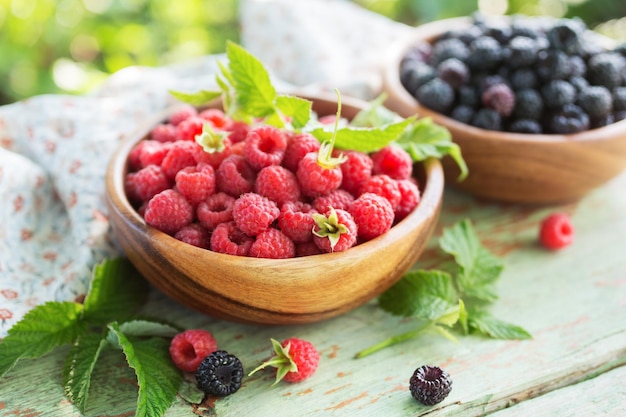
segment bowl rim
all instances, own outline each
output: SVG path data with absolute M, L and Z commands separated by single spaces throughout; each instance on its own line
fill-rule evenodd
M 383 80 L 384 90 L 388 95 L 389 100 L 396 100 L 409 111 L 419 117 L 430 117 L 437 123 L 450 129 L 454 135 L 454 131 L 462 131 L 467 135 L 478 140 L 505 141 L 524 143 L 528 142 L 552 144 L 564 142 L 593 142 L 610 141 L 621 135 L 626 135 L 626 119 L 601 127 L 572 134 L 528 134 L 512 132 L 487 130 L 457 121 L 450 117 L 422 106 L 404 87 L 400 81 L 399 72 L 400 63 L 408 49 L 420 40 L 430 43 L 432 39 L 444 33 L 451 28 L 459 28 L 471 24 L 471 17 L 464 16 L 433 21 L 410 29 L 409 35 L 397 39 L 390 47 L 386 56 L 383 72 Z M 515 16 L 489 16 L 488 19 L 510 20 Z M 543 16 L 526 16 L 530 18 L 546 18 Z M 603 37 L 599 33 L 593 32 L 597 37 Z M 608 37 L 606 42 L 613 42 Z

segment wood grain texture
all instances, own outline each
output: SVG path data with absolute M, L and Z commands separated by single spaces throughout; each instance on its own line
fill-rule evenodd
M 183 243 L 147 225 L 125 198 L 124 187 L 127 155 L 132 148 L 147 133 L 143 133 L 123 143 L 112 159 L 106 175 L 107 200 L 112 227 L 128 258 L 152 284 L 179 302 L 200 311 L 220 318 L 242 322 L 264 324 L 291 324 L 312 322 L 334 317 L 361 305 L 375 297 L 395 283 L 417 260 L 436 226 L 441 207 L 444 183 L 443 172 L 440 162 L 432 159 L 416 166 L 416 176 L 422 189 L 420 204 L 414 211 L 384 235 L 343 252 L 280 260 L 239 257 L 212 252 Z M 313 101 L 315 111 L 321 115 L 335 114 L 337 101 L 315 97 Z M 362 108 L 362 104 L 345 100 L 342 104 L 343 116 L 351 118 Z M 154 125 L 150 123 L 145 132 L 149 132 Z
M 469 168 L 469 176 L 464 182 L 457 182 L 458 168 L 450 158 L 444 158 L 443 162 L 448 184 L 473 195 L 496 201 L 541 205 L 555 204 L 578 200 L 594 189 L 604 184 L 626 169 L 626 120 L 604 127 L 570 135 L 536 135 L 491 131 L 464 124 L 422 106 L 415 99 L 401 84 L 399 78 L 400 61 L 410 47 L 417 41 L 431 41 L 448 30 L 467 27 L 471 21 L 467 18 L 454 18 L 423 25 L 415 29 L 411 36 L 401 40 L 391 47 L 383 71 L 384 90 L 388 95 L 386 106 L 405 117 L 416 114 L 420 117 L 429 117 L 439 124 L 448 128 L 454 140 L 460 147 Z

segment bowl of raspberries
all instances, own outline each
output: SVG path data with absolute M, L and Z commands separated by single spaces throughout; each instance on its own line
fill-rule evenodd
M 416 28 L 409 37 L 399 40 L 390 50 L 383 76 L 388 107 L 403 116 L 429 117 L 449 130 L 462 151 L 469 170 L 469 176 L 462 182 L 455 181 L 459 170 L 447 157 L 442 161 L 449 185 L 488 200 L 535 205 L 556 204 L 578 200 L 623 171 L 626 166 L 626 45 L 618 45 L 590 30 L 580 19 L 521 16 L 486 16 L 476 12 L 473 16 L 435 21 Z
M 219 100 L 206 107 L 181 105 L 156 117 L 139 134 L 123 142 L 111 158 L 106 175 L 106 194 L 112 228 L 124 253 L 148 281 L 171 298 L 191 308 L 222 319 L 253 324 L 295 324 L 313 322 L 339 315 L 370 301 L 396 282 L 417 261 L 434 229 L 440 212 L 444 185 L 443 168 L 437 158 L 415 163 L 404 149 L 391 143 L 373 152 L 334 148 L 305 131 L 296 132 L 264 123 L 236 120 L 224 112 Z M 320 125 L 336 126 L 356 116 L 367 103 L 345 97 L 338 113 L 338 98 L 322 95 L 299 97 L 310 102 Z

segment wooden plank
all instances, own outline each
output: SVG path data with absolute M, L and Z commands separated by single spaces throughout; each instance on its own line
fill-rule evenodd
M 626 221 L 625 174 L 617 179 L 578 203 L 558 207 L 530 208 L 481 202 L 450 190 L 446 194 L 440 228 L 467 217 L 473 219 L 477 232 L 490 249 L 503 257 L 506 267 L 498 287 L 501 297 L 492 310 L 497 317 L 523 326 L 535 336 L 530 341 L 500 341 L 476 337 L 459 337 L 459 345 L 435 335 L 425 335 L 359 360 L 352 358 L 356 352 L 389 336 L 411 329 L 414 325 L 410 320 L 393 317 L 379 309 L 374 301 L 343 316 L 316 324 L 287 327 L 268 327 L 233 324 L 194 313 L 153 292 L 147 311 L 190 328 L 207 328 L 215 334 L 220 347 L 239 356 L 248 372 L 269 356 L 270 337 L 279 339 L 296 336 L 311 340 L 319 347 L 322 357 L 318 372 L 311 379 L 299 384 L 282 383 L 272 387 L 271 372 L 261 372 L 245 379 L 243 387 L 233 395 L 210 404 L 217 416 L 346 415 L 422 416 L 477 416 L 500 410 L 519 402 L 523 404 L 542 394 L 541 400 L 553 398 L 549 393 L 605 372 L 626 362 Z M 64 398 L 60 380 L 63 350 L 36 361 L 23 361 L 0 382 L 0 415 L 79 415 Z M 123 360 L 116 352 L 104 357 L 105 367 L 100 367 L 92 388 L 89 415 L 116 416 L 134 415 L 136 393 L 132 373 L 123 366 Z M 414 368 L 427 363 L 443 366 L 454 379 L 452 392 L 445 401 L 434 407 L 420 406 L 408 393 L 408 380 Z M 539 247 L 536 239 L 538 223 L 545 215 L 558 209 L 571 213 L 576 227 L 576 243 L 561 252 L 548 252 Z M 200 413 L 208 405 L 192 406 L 179 397 L 166 416 L 188 416 Z M 436 267 L 441 261 L 434 238 L 418 267 Z M 606 394 L 610 401 L 623 401 L 623 393 Z M 573 403 L 583 405 L 584 398 L 572 398 Z

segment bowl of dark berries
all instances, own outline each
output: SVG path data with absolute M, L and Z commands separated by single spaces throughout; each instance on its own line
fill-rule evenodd
M 458 166 L 447 158 L 442 159 L 447 184 L 481 198 L 504 202 L 537 205 L 556 204 L 578 200 L 622 172 L 626 165 L 626 45 L 616 45 L 608 39 L 590 30 L 578 19 L 517 16 L 494 16 L 475 15 L 437 21 L 415 28 L 410 37 L 398 41 L 390 50 L 383 77 L 387 97 L 386 106 L 404 117 L 417 114 L 447 128 L 461 149 L 470 173 L 464 181 L 457 181 Z
M 122 143 L 111 158 L 106 175 L 106 194 L 111 225 L 122 250 L 143 276 L 166 295 L 191 308 L 222 319 L 253 324 L 296 324 L 318 321 L 339 315 L 370 301 L 400 279 L 417 261 L 436 225 L 441 208 L 444 181 L 442 165 L 436 158 L 417 161 L 392 138 L 404 131 L 411 119 L 378 127 L 352 126 L 358 120 L 366 118 L 368 103 L 332 95 L 305 96 L 277 94 L 268 83 L 262 96 L 248 89 L 249 73 L 234 73 L 228 79 L 235 86 L 215 102 L 202 106 L 182 105 L 156 116 L 142 130 Z M 246 54 L 232 44 L 229 49 L 231 67 L 245 58 L 258 86 L 269 82 Z M 199 96 L 178 94 L 192 102 Z

